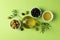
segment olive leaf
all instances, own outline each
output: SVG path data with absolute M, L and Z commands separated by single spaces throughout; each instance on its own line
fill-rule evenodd
M 18 11 L 16 9 L 12 11 L 14 13 L 18 13 Z
M 14 16 L 17 16 L 18 11 L 16 9 L 12 11 Z
M 13 12 L 12 15 L 11 15 L 7 18 L 11 19 L 17 16 L 18 15 L 18 11 L 16 9 L 11 12 Z
M 46 30 L 47 28 L 47 30 L 50 29 L 51 25 L 48 23 L 42 23 L 41 26 L 42 24 L 41 30 L 42 28 L 41 32 L 44 33 Z

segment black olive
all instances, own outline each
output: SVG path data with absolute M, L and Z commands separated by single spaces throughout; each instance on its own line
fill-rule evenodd
M 25 13 L 22 13 L 22 15 L 25 15 Z
M 33 8 L 31 11 L 31 15 L 34 17 L 39 17 L 41 15 L 41 11 L 37 8 Z
M 20 28 L 22 32 L 24 29 L 24 28 Z

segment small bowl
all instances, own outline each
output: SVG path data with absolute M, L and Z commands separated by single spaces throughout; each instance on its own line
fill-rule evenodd
M 17 19 L 13 19 L 13 20 L 12 19 L 10 23 L 11 28 L 16 29 L 20 29 L 21 25 L 21 21 Z M 18 22 L 18 26 L 13 27 L 15 28 L 13 28 L 12 24 L 13 25 L 13 21 L 14 21 L 15 24 L 17 25 L 16 22 Z
M 53 17 L 53 13 L 51 11 L 47 10 L 43 12 L 42 17 L 42 18 L 44 22 L 48 22 L 52 21 Z M 50 16 L 50 19 L 48 20 L 44 19 L 47 17 L 44 18 L 44 15 L 47 16 L 48 12 Z M 47 13 L 47 14 L 46 15 L 46 13 Z
M 40 8 L 34 7 L 36 8 L 32 8 L 31 12 L 31 16 L 35 18 L 37 18 L 41 16 L 42 12 Z

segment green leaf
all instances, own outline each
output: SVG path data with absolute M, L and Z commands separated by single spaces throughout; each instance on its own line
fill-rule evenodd
M 16 9 L 12 11 L 14 13 L 18 13 L 18 11 Z
M 47 30 L 45 29 L 50 29 L 50 27 L 51 27 L 49 23 L 44 23 L 40 24 L 42 25 L 42 33 L 43 33 Z

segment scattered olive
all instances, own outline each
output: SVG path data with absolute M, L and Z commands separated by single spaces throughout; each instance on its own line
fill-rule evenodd
M 24 29 L 24 28 L 20 28 L 22 32 Z
M 8 19 L 12 19 L 13 18 L 9 16 Z
M 29 11 L 26 11 L 26 14 L 29 14 Z
M 25 15 L 25 13 L 22 13 L 22 15 Z
M 39 28 L 36 27 L 36 31 L 39 31 Z

